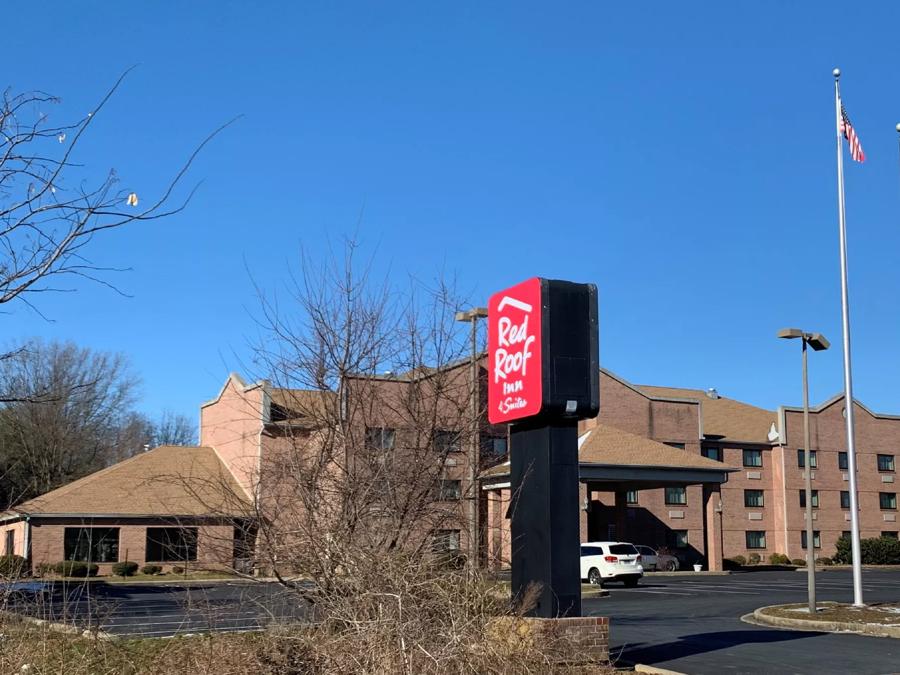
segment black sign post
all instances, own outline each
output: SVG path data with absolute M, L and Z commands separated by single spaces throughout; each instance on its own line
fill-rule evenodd
M 599 386 L 597 294 L 595 285 L 543 279 L 534 279 L 492 296 L 489 306 L 489 358 L 495 369 L 493 387 L 489 386 L 489 412 L 493 423 L 512 422 L 510 438 L 512 586 L 513 599 L 529 597 L 537 601 L 526 612 L 532 616 L 550 618 L 581 615 L 578 449 L 577 444 L 577 420 L 595 416 L 599 409 Z M 519 360 L 512 347 L 515 340 L 532 347 Z M 535 305 L 539 281 L 540 308 L 523 318 L 515 314 Z M 530 354 L 539 354 L 539 362 L 527 367 Z M 517 418 L 516 410 L 528 411 Z M 513 367 L 522 362 L 521 373 Z

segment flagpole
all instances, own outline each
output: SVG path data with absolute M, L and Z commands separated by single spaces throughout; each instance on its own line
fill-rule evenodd
M 839 84 L 840 70 L 836 68 L 833 72 L 835 80 L 835 102 L 837 154 L 838 196 L 842 310 L 843 350 L 844 399 L 846 415 L 847 445 L 850 497 L 852 569 L 854 600 L 853 605 L 859 607 L 864 606 L 863 598 L 858 497 L 854 425 L 854 411 L 852 387 L 848 285 L 848 274 L 844 182 L 843 169 L 843 144 L 841 128 L 841 105 Z

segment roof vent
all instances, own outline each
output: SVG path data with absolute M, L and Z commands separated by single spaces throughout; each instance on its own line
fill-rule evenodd
M 713 399 L 719 399 L 720 397 L 716 389 L 714 388 L 708 388 L 705 393 L 708 398 Z

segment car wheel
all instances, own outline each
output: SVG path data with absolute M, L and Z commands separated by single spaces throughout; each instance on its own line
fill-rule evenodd
M 666 570 L 672 572 L 676 571 L 677 567 L 677 563 L 673 560 L 671 560 L 666 563 Z
M 624 583 L 626 587 L 630 587 L 632 588 L 637 586 L 639 581 L 639 578 L 635 577 L 633 578 L 628 578 L 624 580 Z
M 602 583 L 602 579 L 599 570 L 596 568 L 590 568 L 588 575 L 588 580 L 591 584 L 600 586 Z

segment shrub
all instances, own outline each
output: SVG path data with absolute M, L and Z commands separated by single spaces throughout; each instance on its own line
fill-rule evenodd
M 834 562 L 831 558 L 825 557 L 816 558 L 816 563 L 820 565 L 826 566 L 830 566 L 834 564 Z
M 27 570 L 27 562 L 23 557 L 15 555 L 4 555 L 0 557 L 0 577 L 9 578 L 17 578 L 23 576 Z
M 35 568 L 35 575 L 41 577 L 49 575 L 55 571 L 55 565 L 48 563 L 38 563 Z
M 172 573 L 175 574 L 184 574 L 185 572 L 185 568 L 181 566 L 173 566 L 172 569 Z
M 138 563 L 130 561 L 116 562 L 112 567 L 112 572 L 114 575 L 123 577 L 132 576 L 137 572 L 139 567 Z
M 746 565 L 747 561 L 745 557 L 741 555 L 737 555 L 730 558 L 729 560 L 739 566 Z
M 141 573 L 147 575 L 153 575 L 160 574 L 162 570 L 161 566 L 153 564 L 146 564 L 141 569 Z
M 81 577 L 96 576 L 99 570 L 96 564 L 89 564 L 79 561 L 62 561 L 55 564 L 53 568 L 56 573 L 62 576 L 75 577 Z
M 772 565 L 785 565 L 790 564 L 790 560 L 787 555 L 780 553 L 772 553 L 769 558 L 769 563 Z
M 792 559 L 791 564 L 802 567 L 806 565 L 806 561 L 803 559 L 798 558 L 793 560 Z
M 884 564 L 900 564 L 900 540 L 889 537 L 862 539 L 860 544 L 862 563 L 875 565 Z M 852 553 L 850 539 L 842 536 L 838 541 L 833 561 L 838 563 L 847 564 L 852 563 Z
M 753 553 L 749 555 L 748 563 L 752 565 L 756 565 L 760 563 L 761 559 L 760 555 L 756 553 Z

